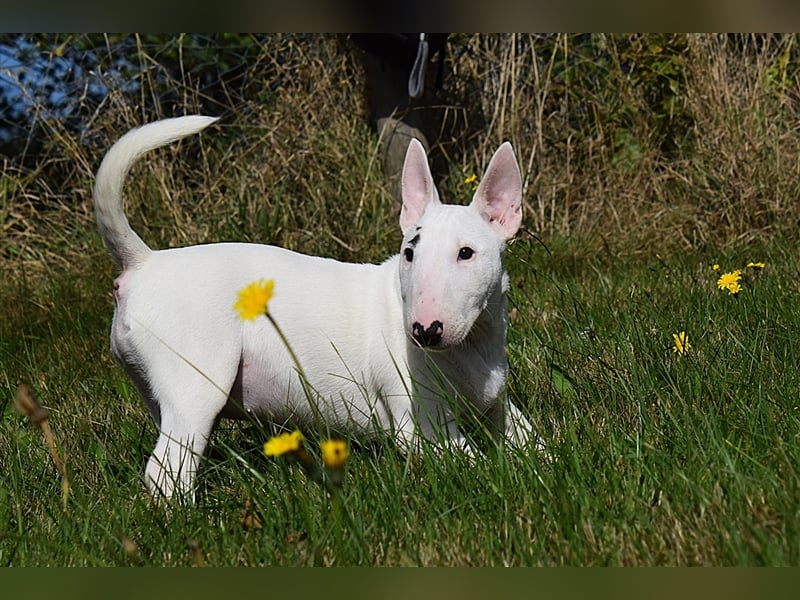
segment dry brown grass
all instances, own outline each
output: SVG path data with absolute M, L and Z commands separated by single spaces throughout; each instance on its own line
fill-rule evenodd
M 767 38 L 696 35 L 686 36 L 598 36 L 590 50 L 578 48 L 570 36 L 560 35 L 543 43 L 536 35 L 484 39 L 483 63 L 498 66 L 485 79 L 491 92 L 483 96 L 485 110 L 492 115 L 485 136 L 489 146 L 504 138 L 513 140 L 527 174 L 527 224 L 533 230 L 549 236 L 600 236 L 631 249 L 655 243 L 691 247 L 726 245 L 740 239 L 792 231 L 798 215 L 795 201 L 800 151 L 797 140 L 798 116 L 795 37 Z M 672 113 L 669 134 L 679 140 L 665 140 L 664 85 L 671 87 Z
M 800 158 L 795 36 L 767 38 L 722 36 L 516 35 L 454 35 L 449 56 L 452 72 L 440 93 L 442 122 L 434 153 L 448 166 L 441 183 L 444 195 L 464 202 L 468 193 L 462 177 L 482 170 L 499 141 L 512 140 L 525 175 L 525 226 L 541 237 L 577 236 L 631 253 L 657 245 L 685 247 L 722 246 L 753 237 L 792 232 L 798 218 L 796 195 Z M 140 45 L 141 91 L 134 99 L 113 91 L 99 107 L 86 105 L 82 131 L 40 117 L 47 139 L 42 156 L 6 157 L 0 163 L 0 260 L 4 274 L 66 268 L 101 250 L 94 228 L 90 192 L 94 173 L 105 150 L 124 130 L 158 117 L 212 110 L 223 116 L 222 124 L 200 138 L 155 153 L 135 169 L 127 189 L 130 219 L 156 247 L 231 239 L 269 242 L 349 260 L 379 260 L 396 246 L 396 207 L 383 183 L 376 134 L 370 127 L 359 60 L 346 39 L 334 36 L 273 36 L 266 41 L 239 88 L 226 88 L 223 97 L 208 98 L 188 71 L 182 80 L 170 79 L 165 97 L 164 69 L 154 48 Z M 672 112 L 664 111 L 666 92 Z

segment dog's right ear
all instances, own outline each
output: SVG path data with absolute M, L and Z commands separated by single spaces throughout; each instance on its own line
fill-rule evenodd
M 438 192 L 435 187 L 429 167 L 427 158 L 423 145 L 416 139 L 412 139 L 408 147 L 402 172 L 401 186 L 403 202 L 400 217 L 400 224 L 403 234 L 420 219 L 429 203 L 440 203 Z

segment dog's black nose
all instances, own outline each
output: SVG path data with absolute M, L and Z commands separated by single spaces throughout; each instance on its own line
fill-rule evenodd
M 412 333 L 415 340 L 419 345 L 424 347 L 429 346 L 436 346 L 441 342 L 443 331 L 443 324 L 439 321 L 435 319 L 427 329 L 422 326 L 419 322 L 415 322 L 412 326 Z

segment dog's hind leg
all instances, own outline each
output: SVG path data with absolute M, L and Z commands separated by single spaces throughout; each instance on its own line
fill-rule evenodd
M 168 499 L 177 494 L 192 499 L 192 483 L 199 468 L 200 460 L 205 449 L 215 421 L 215 417 L 202 417 L 198 415 L 176 415 L 170 411 L 161 409 L 161 426 L 156 446 L 148 462 L 145 473 L 147 487 L 156 495 L 162 495 Z
M 155 448 L 148 462 L 145 473 L 146 481 L 148 487 L 154 495 L 158 495 L 168 498 L 178 495 L 193 499 L 191 487 L 199 466 L 200 457 L 206 446 L 210 428 L 207 433 L 196 432 L 187 435 L 173 429 L 161 431 Z
M 155 368 L 161 371 L 151 381 L 159 381 L 160 385 L 151 391 L 159 410 L 159 436 L 154 450 L 147 464 L 145 474 L 146 484 L 154 494 L 169 498 L 177 494 L 193 499 L 193 482 L 213 428 L 228 399 L 228 394 L 236 374 L 236 368 L 226 369 L 217 368 L 212 372 L 197 372 L 188 364 L 176 365 L 175 361 L 165 361 Z M 221 360 L 220 364 L 228 365 L 231 361 Z

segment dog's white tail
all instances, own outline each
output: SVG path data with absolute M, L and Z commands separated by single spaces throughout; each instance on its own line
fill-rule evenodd
M 111 255 L 120 269 L 139 264 L 152 252 L 145 242 L 131 229 L 123 209 L 122 190 L 125 177 L 133 164 L 146 152 L 200 131 L 218 119 L 205 116 L 185 116 L 162 120 L 140 127 L 129 132 L 117 141 L 106 154 L 97 173 L 93 195 L 96 220 L 102 237 Z

